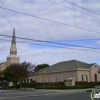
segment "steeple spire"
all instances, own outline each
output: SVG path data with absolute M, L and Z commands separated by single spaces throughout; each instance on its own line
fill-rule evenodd
M 15 31 L 15 27 L 13 30 L 13 31 L 11 45 L 10 50 L 10 54 L 11 55 L 7 56 L 7 66 L 8 66 L 14 63 L 20 63 L 20 59 L 18 55 L 17 57 L 17 53 L 16 42 Z
M 15 33 L 15 27 L 13 30 L 12 42 L 12 44 L 16 44 Z
M 15 33 L 15 29 L 14 27 L 13 32 L 12 39 L 10 51 L 10 55 L 17 55 L 16 42 Z

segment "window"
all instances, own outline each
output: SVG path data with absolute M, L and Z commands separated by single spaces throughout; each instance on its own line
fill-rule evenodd
M 88 76 L 84 74 L 83 76 L 82 74 L 82 81 L 88 81 Z
M 69 78 L 73 78 L 73 75 L 70 75 Z
M 11 52 L 9 53 L 13 55 L 13 51 L 9 51 Z
M 58 82 L 58 79 L 55 75 L 53 78 L 53 82 Z
M 83 74 L 82 76 L 82 82 L 83 80 Z
M 50 81 L 48 76 L 47 78 L 46 76 L 46 82 L 49 82 Z
M 67 79 L 66 78 L 65 76 L 61 76 L 61 80 L 62 82 Z
M 27 83 L 29 83 L 29 79 L 27 79 Z
M 88 83 L 88 76 L 86 74 L 86 80 Z
M 30 79 L 30 83 L 32 83 L 32 79 Z
M 26 83 L 26 80 L 24 78 L 23 82 Z
M 44 82 L 43 81 L 43 77 L 40 77 L 40 83 Z
M 36 77 L 34 77 L 34 81 L 36 81 Z
M 95 74 L 94 77 L 94 81 L 97 82 L 97 74 Z
M 83 77 L 83 81 L 86 81 L 86 75 L 84 73 Z
M 16 55 L 16 51 L 14 51 L 15 56 Z

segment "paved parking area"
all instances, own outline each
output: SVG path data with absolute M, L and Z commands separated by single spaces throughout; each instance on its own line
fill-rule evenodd
M 90 99 L 90 95 L 91 91 L 89 90 L 93 90 L 98 91 L 95 89 L 81 89 L 81 90 L 76 89 L 74 90 L 39 90 L 27 91 L 13 90 L 0 90 L 1 91 L 0 96 L 0 100 L 57 100 L 55 99 L 60 100 L 86 100 L 84 99 L 88 100 L 92 100 Z M 98 90 L 99 91 L 100 93 L 100 90 Z
M 29 91 L 25 91 L 11 90 L 2 90 L 0 94 L 0 100 L 91 100 L 90 95 L 90 93 L 86 92 L 82 91 L 84 92 L 76 92 L 70 93 L 66 92 L 62 92 L 52 91 L 54 90 L 50 91 L 45 90 L 47 91 L 42 90 L 44 91 L 40 90 L 42 91 L 37 90 L 39 91 L 35 90 L 31 92 Z
M 49 95 L 60 94 L 60 92 L 44 91 L 35 91 L 35 90 L 31 92 L 30 91 L 26 91 L 12 90 L 0 90 L 1 91 L 0 96 L 0 100 L 19 100 L 21 98 L 36 97 L 40 97 Z

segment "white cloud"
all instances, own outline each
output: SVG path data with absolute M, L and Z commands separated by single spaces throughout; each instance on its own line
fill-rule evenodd
M 98 45 L 100 45 L 100 40 L 99 40 L 95 43 Z
M 12 35 L 12 31 L 14 26 L 16 30 L 16 36 L 20 37 L 24 37 L 28 38 L 44 40 L 53 41 L 65 40 L 72 39 L 92 38 L 96 38 L 100 37 L 100 34 L 95 33 L 70 27 L 68 26 L 62 25 L 55 23 L 47 21 L 33 17 L 8 11 L 1 9 L 0 10 L 0 20 L 1 18 L 0 25 L 0 34 Z M 99 31 L 99 20 L 82 14 L 71 10 L 52 3 L 47 0 L 7 0 L 3 7 L 34 15 L 48 19 L 54 20 L 60 22 L 72 25 L 78 27 L 86 28 L 90 30 Z M 37 49 L 34 45 L 34 49 L 33 49 L 27 44 L 20 44 L 18 43 L 17 45 L 18 51 L 22 61 L 26 60 L 35 63 L 47 63 L 52 64 L 59 61 L 67 60 L 72 59 L 76 59 L 85 61 L 90 60 L 100 59 L 99 53 L 98 52 L 94 52 L 88 51 L 89 52 L 83 51 L 72 50 L 62 49 L 47 48 Z M 73 0 L 69 2 L 73 2 L 88 9 L 95 11 L 99 13 L 100 9 L 99 2 L 100 4 L 100 1 L 88 0 Z M 3 55 L 1 55 L 0 62 L 4 61 L 6 56 L 9 54 L 10 42 L 9 43 L 5 42 L 4 44 L 0 44 L 1 54 L 3 51 Z M 72 8 L 76 9 L 80 11 L 99 18 L 99 16 L 95 14 L 94 16 L 94 14 L 87 11 L 83 11 L 83 10 L 77 7 L 76 7 L 64 2 L 63 0 L 55 0 L 55 2 L 57 2 Z M 5 39 L 4 37 L 0 37 L 0 39 Z M 90 44 L 94 46 L 95 46 L 95 42 L 94 44 Z M 98 40 L 98 42 L 96 44 L 100 42 Z M 86 44 L 89 45 L 89 43 Z

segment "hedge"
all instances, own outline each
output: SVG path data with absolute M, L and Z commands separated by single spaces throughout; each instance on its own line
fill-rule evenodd
M 64 89 L 62 90 L 67 89 L 84 89 L 89 88 L 93 88 L 95 87 L 91 85 L 89 86 L 84 86 L 80 85 L 82 86 L 46 86 L 45 89 Z M 36 86 L 35 89 L 44 89 L 44 86 Z
M 54 82 L 56 83 L 51 82 L 49 83 L 45 83 L 45 88 L 48 89 L 79 89 L 90 88 L 94 88 L 95 86 L 100 85 L 100 82 L 75 82 L 75 86 L 65 86 L 64 82 Z M 33 82 L 35 83 L 22 83 L 21 87 L 26 88 L 30 88 L 43 89 L 44 87 L 44 83 L 37 83 Z M 20 87 L 19 83 L 17 86 L 12 86 L 8 88 L 19 88 Z

